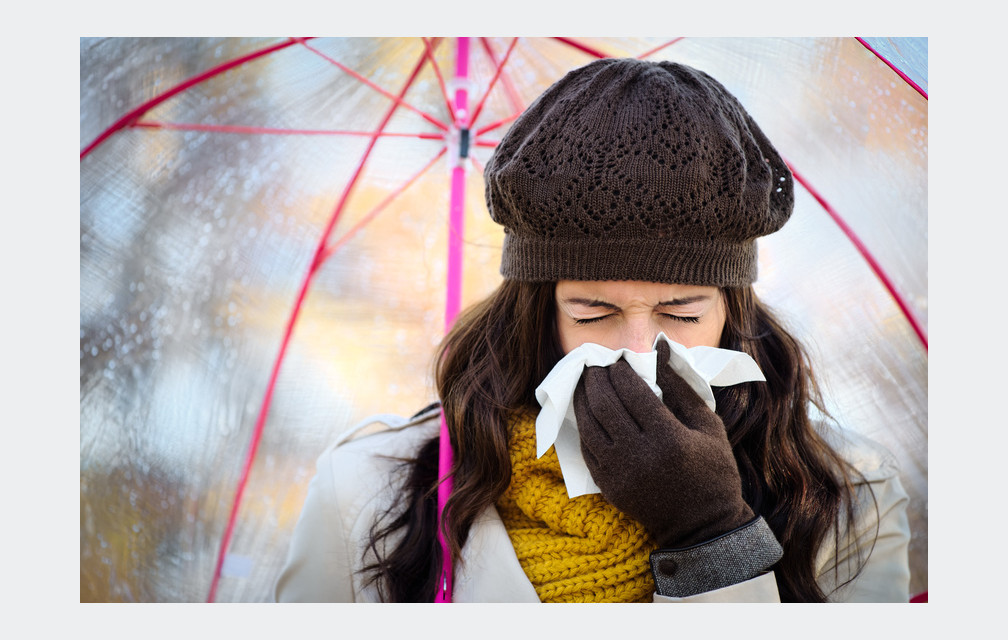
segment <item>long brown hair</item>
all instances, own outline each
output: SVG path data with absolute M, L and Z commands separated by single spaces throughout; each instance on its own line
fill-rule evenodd
M 726 308 L 726 324 L 719 347 L 746 352 L 756 361 L 766 377 L 766 382 L 751 382 L 715 389 L 717 412 L 725 424 L 742 480 L 744 497 L 756 513 L 763 516 L 784 548 L 784 555 L 774 568 L 782 601 L 821 602 L 830 594 L 823 593 L 816 580 L 815 556 L 830 533 L 834 534 L 834 545 L 839 545 L 847 532 L 838 530 L 842 521 L 848 529 L 854 526 L 854 494 L 853 479 L 861 475 L 824 441 L 808 415 L 811 405 L 828 416 L 805 350 L 755 294 L 751 287 L 723 289 Z M 859 565 L 845 584 L 856 576 L 865 560 L 861 557 Z
M 807 413 L 810 402 L 822 410 L 820 394 L 803 349 L 757 298 L 751 287 L 723 289 L 727 318 L 720 347 L 748 352 L 764 372 L 767 383 L 746 383 L 716 390 L 718 412 L 725 423 L 742 478 L 745 500 L 769 523 L 785 550 L 782 560 L 774 567 L 782 601 L 823 601 L 826 596 L 815 581 L 815 553 L 831 531 L 837 534 L 837 522 L 853 523 L 852 470 L 817 434 Z M 491 296 L 462 314 L 442 343 L 435 360 L 435 376 L 454 451 L 453 492 L 447 503 L 442 526 L 454 561 L 459 561 L 461 548 L 477 515 L 496 502 L 509 484 L 508 421 L 519 410 L 539 411 L 533 391 L 563 355 L 557 334 L 553 283 L 529 283 L 505 280 Z M 431 602 L 436 594 L 441 562 L 436 530 L 437 436 L 423 445 L 415 458 L 404 461 L 405 478 L 400 497 L 377 521 L 371 531 L 370 550 L 377 559 L 363 570 L 385 601 Z

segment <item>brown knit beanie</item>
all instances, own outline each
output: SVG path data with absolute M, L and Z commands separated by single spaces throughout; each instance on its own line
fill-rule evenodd
M 585 280 L 632 280 L 722 286 L 743 286 L 757 279 L 756 238 L 777 231 L 790 217 L 794 200 L 792 176 L 786 164 L 742 106 L 720 83 L 704 73 L 679 63 L 605 58 L 574 70 L 545 91 L 512 125 L 485 169 L 486 200 L 492 219 L 505 227 L 501 272 L 506 278 L 526 281 Z

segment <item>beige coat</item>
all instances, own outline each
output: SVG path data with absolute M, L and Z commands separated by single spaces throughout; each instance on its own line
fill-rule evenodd
M 412 456 L 422 442 L 436 435 L 439 424 L 436 418 L 414 423 L 395 424 L 382 431 L 347 441 L 344 437 L 321 455 L 290 545 L 286 564 L 274 588 L 277 602 L 378 602 L 377 591 L 359 576 L 370 526 L 394 497 L 395 463 L 384 456 Z M 830 600 L 859 602 L 908 601 L 909 593 L 907 496 L 901 485 L 892 456 L 878 445 L 858 435 L 826 432 L 834 446 L 863 473 L 874 492 L 880 518 L 876 519 L 870 495 L 864 492 L 855 535 L 862 547 L 870 548 L 878 523 L 878 536 L 866 566 L 854 582 L 831 595 Z M 490 508 L 474 523 L 463 549 L 461 563 L 455 567 L 454 602 L 538 602 L 536 592 L 522 570 L 503 523 L 494 508 Z M 682 599 L 654 595 L 654 601 L 713 601 L 762 602 L 780 600 L 772 571 L 746 582 Z M 850 539 L 840 549 L 838 571 L 834 570 L 833 540 L 825 541 L 817 561 L 819 583 L 827 594 L 834 591 L 838 575 L 844 581 L 854 547 Z

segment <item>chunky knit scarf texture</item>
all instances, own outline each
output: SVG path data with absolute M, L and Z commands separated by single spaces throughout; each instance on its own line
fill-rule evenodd
M 639 523 L 618 511 L 598 493 L 568 498 L 555 450 L 551 447 L 541 458 L 536 459 L 535 418 L 523 414 L 513 421 L 509 445 L 512 469 L 511 485 L 498 501 L 497 507 L 525 573 L 543 602 L 645 602 L 651 600 L 655 587 L 649 571 L 649 554 L 656 547 Z

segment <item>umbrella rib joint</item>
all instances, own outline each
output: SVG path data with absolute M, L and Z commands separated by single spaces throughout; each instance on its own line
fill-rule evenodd
M 447 142 L 449 146 L 450 153 L 448 161 L 452 169 L 457 167 L 464 168 L 466 162 L 469 158 L 470 148 L 472 141 L 471 131 L 468 127 L 455 125 L 447 135 Z

